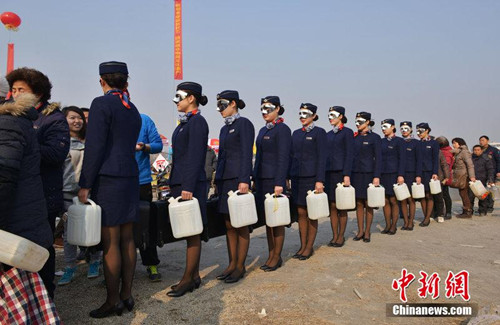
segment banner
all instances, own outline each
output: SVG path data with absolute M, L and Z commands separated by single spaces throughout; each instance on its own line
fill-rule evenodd
M 175 0 L 174 7 L 175 5 L 174 20 L 174 80 L 183 80 L 183 73 L 182 50 L 182 9 L 181 0 Z
M 7 67 L 6 74 L 10 73 L 13 69 L 14 71 L 14 45 L 13 43 L 9 43 L 8 46 L 7 65 Z

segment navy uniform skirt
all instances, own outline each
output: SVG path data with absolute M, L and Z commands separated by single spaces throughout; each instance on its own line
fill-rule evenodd
M 228 205 L 228 195 L 227 193 L 232 190 L 233 191 L 239 190 L 238 189 L 239 182 L 237 177 L 232 179 L 220 180 L 216 181 L 218 197 L 219 197 L 217 209 L 219 213 L 225 214 L 229 214 Z
M 116 226 L 132 222 L 137 222 L 139 217 L 139 181 L 138 177 L 118 177 L 99 175 L 92 189 L 91 196 L 92 200 L 101 207 L 102 212 L 101 216 L 102 222 L 102 226 L 109 227 Z
M 316 179 L 315 177 L 301 177 L 297 178 L 293 178 L 291 181 L 292 199 L 295 204 L 299 206 L 306 206 L 306 199 L 307 193 L 310 189 L 314 191 L 315 187 Z
M 193 196 L 198 200 L 202 217 L 203 224 L 206 225 L 207 223 L 207 211 L 206 213 L 207 207 L 207 187 L 208 185 L 206 181 L 198 181 L 195 186 L 195 191 L 194 189 Z M 182 189 L 181 185 L 174 185 L 170 187 L 171 192 L 171 196 L 175 198 L 181 195 L 183 189 Z
M 411 194 L 411 188 L 413 184 L 415 181 L 416 176 L 416 172 L 406 172 L 404 178 L 410 192 Z
M 374 177 L 374 173 L 372 172 L 363 173 L 361 172 L 353 172 L 351 178 L 351 184 L 355 189 L 356 200 L 357 199 L 367 199 L 367 189 L 369 184 L 372 183 Z
M 383 173 L 382 175 L 381 173 L 380 184 L 385 188 L 385 192 L 386 196 L 395 196 L 393 185 L 397 183 L 398 174 L 396 173 Z
M 423 171 L 421 181 L 424 186 L 426 194 L 430 192 L 430 185 L 429 183 L 432 178 L 433 173 L 431 172 L 433 171 Z
M 328 196 L 330 202 L 336 202 L 336 198 L 335 194 L 336 188 L 338 183 L 342 183 L 344 177 L 342 171 L 328 171 L 326 174 L 325 190 Z

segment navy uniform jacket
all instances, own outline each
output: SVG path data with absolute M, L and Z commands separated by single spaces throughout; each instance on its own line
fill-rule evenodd
M 382 138 L 381 142 L 382 158 L 382 173 L 396 173 L 400 176 L 404 177 L 405 173 L 405 164 L 406 160 L 405 155 L 406 148 L 404 142 L 402 138 L 395 136 L 390 142 L 386 137 Z
M 234 121 L 231 125 L 224 125 L 221 129 L 219 139 L 219 152 L 215 180 L 221 180 L 238 178 L 238 182 L 250 184 L 250 178 L 252 171 L 253 146 L 255 134 L 254 126 L 247 118 L 241 117 Z
M 353 172 L 364 173 L 374 173 L 374 178 L 380 178 L 381 172 L 381 164 L 382 160 L 381 149 L 381 139 L 379 135 L 373 132 L 369 132 L 364 135 L 358 134 L 354 138 L 354 153 Z
M 270 129 L 266 127 L 261 128 L 257 137 L 256 143 L 257 151 L 253 175 L 254 178 L 267 179 L 274 179 L 275 186 L 285 186 L 290 162 L 291 136 L 291 130 L 285 123 L 277 123 L 274 128 Z
M 130 109 L 125 108 L 119 97 L 111 94 L 94 98 L 90 108 L 89 122 L 86 135 L 85 152 L 80 180 L 79 184 L 81 188 L 92 188 L 98 176 L 103 175 L 117 177 L 131 177 L 138 176 L 138 166 L 135 157 L 135 149 L 142 122 L 138 111 L 134 104 L 130 102 Z
M 351 176 L 353 161 L 354 135 L 351 129 L 344 126 L 343 129 L 335 133 L 331 131 L 327 133 L 327 156 L 326 171 L 342 171 L 342 176 Z
M 172 146 L 173 150 L 172 167 L 169 180 L 170 186 L 180 185 L 182 190 L 194 193 L 197 181 L 206 182 L 205 165 L 206 151 L 208 139 L 208 125 L 204 117 L 198 113 L 189 117 L 187 122 L 179 124 L 174 131 L 172 137 Z
M 436 140 L 432 139 L 428 141 L 420 141 L 422 153 L 422 171 L 427 172 L 432 172 L 432 174 L 438 174 L 439 162 L 439 155 L 440 149 L 439 145 Z
M 405 168 L 405 172 L 410 172 L 415 173 L 416 177 L 422 177 L 422 147 L 420 141 L 414 138 L 410 138 L 408 139 L 403 139 L 403 144 L 405 148 L 406 153 L 405 154 L 406 159 Z
M 302 177 L 315 177 L 316 182 L 325 182 L 325 171 L 327 151 L 326 142 L 326 131 L 322 128 L 315 126 L 310 132 L 306 132 L 302 128 L 294 131 L 292 135 L 291 158 L 290 176 L 293 178 Z

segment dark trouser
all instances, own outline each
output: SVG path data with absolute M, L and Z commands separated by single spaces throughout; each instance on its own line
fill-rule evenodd
M 451 215 L 452 205 L 452 201 L 449 192 L 449 186 L 444 186 L 442 187 L 442 191 L 445 207 L 445 213 Z
M 433 195 L 434 205 L 434 215 L 435 217 L 444 216 L 444 210 L 445 204 L 443 192 L 440 193 L 435 195 Z
M 156 236 L 156 232 L 154 232 L 149 234 L 150 238 L 150 245 L 147 245 L 146 249 L 139 248 L 142 261 L 143 266 L 149 266 L 158 265 L 160 262 L 158 258 L 156 243 L 157 239 Z M 152 187 L 150 183 L 140 185 L 140 200 L 145 201 L 152 202 Z
M 463 189 L 459 189 L 459 194 L 462 200 L 463 205 L 463 209 L 466 210 L 466 211 L 471 210 L 471 205 L 469 197 L 469 192 L 470 190 L 468 186 L 467 187 Z
M 487 209 L 494 209 L 494 202 L 493 195 L 490 193 L 484 201 L 486 202 Z
M 53 299 L 54 297 L 55 286 L 54 282 L 55 274 L 55 250 L 52 244 L 48 249 L 49 253 L 49 257 L 42 269 L 38 272 L 43 281 L 46 288 L 50 297 Z M 49 223 L 52 231 L 52 235 L 54 234 L 56 217 L 58 217 L 60 213 L 58 212 L 49 212 L 48 217 Z

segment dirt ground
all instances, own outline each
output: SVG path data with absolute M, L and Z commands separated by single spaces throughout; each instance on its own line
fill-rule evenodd
M 135 308 L 133 312 L 101 320 L 91 320 L 87 313 L 101 304 L 105 298 L 105 289 L 100 283 L 103 277 L 92 280 L 86 278 L 87 264 L 80 265 L 71 285 L 57 288 L 55 302 L 63 321 L 67 324 L 324 324 L 425 324 L 466 324 L 470 318 L 386 318 L 386 303 L 399 303 L 399 293 L 391 288 L 392 279 L 399 278 L 403 266 L 418 277 L 408 289 L 409 302 L 433 302 L 431 298 L 422 299 L 417 296 L 419 270 L 441 275 L 441 295 L 435 302 L 464 302 L 460 297 L 449 300 L 444 297 L 444 281 L 449 270 L 456 272 L 466 269 L 470 274 L 470 303 L 477 303 L 480 309 L 491 306 L 497 309 L 500 304 L 500 251 L 499 247 L 500 207 L 491 215 L 465 220 L 454 218 L 444 223 L 431 222 L 428 228 L 415 227 L 413 232 L 399 230 L 395 236 L 379 234 L 385 222 L 381 211 L 376 212 L 372 228 L 371 244 L 351 240 L 357 228 L 354 213 L 349 214 L 346 243 L 343 248 L 333 248 L 325 246 L 332 237 L 328 219 L 321 219 L 314 254 L 307 262 L 290 259 L 299 246 L 297 224 L 287 230 L 283 254 L 284 266 L 274 272 L 266 273 L 258 268 L 266 260 L 267 248 L 265 231 L 262 227 L 252 234 L 245 278 L 236 284 L 226 284 L 214 278 L 226 268 L 227 256 L 225 237 L 220 237 L 203 244 L 201 263 L 202 287 L 180 298 L 171 298 L 166 296 L 170 286 L 181 278 L 184 267 L 185 246 L 183 242 L 170 244 L 159 249 L 160 261 L 159 270 L 163 276 L 163 282 L 150 283 L 139 257 L 134 286 Z M 58 250 L 57 269 L 63 269 L 63 252 Z M 423 217 L 418 209 L 416 224 Z M 263 308 L 267 312 L 265 317 L 258 316 Z M 459 202 L 454 202 L 455 213 L 458 213 Z M 355 292 L 356 288 L 361 298 Z

